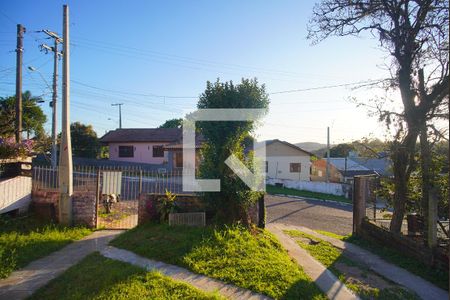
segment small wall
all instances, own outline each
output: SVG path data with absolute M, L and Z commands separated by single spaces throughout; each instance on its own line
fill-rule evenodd
M 138 225 L 142 224 L 150 220 L 159 220 L 156 211 L 156 207 L 157 199 L 166 195 L 162 194 L 143 194 L 139 196 L 138 205 Z M 178 207 L 184 212 L 205 212 L 205 207 L 200 197 L 196 195 L 177 195 L 175 202 Z M 248 209 L 248 214 L 251 222 L 262 228 L 265 228 L 265 216 L 264 195 L 262 195 L 259 201 L 258 201 Z
M 361 223 L 361 226 L 357 234 L 365 239 L 370 240 L 389 248 L 394 249 L 398 252 L 414 258 L 429 266 L 436 267 L 444 270 L 448 270 L 449 260 L 445 249 L 437 248 L 433 250 L 417 242 L 410 238 L 400 235 L 394 234 L 366 220 Z
M 138 205 L 138 224 L 141 224 L 149 220 L 156 220 L 159 218 L 156 214 L 156 207 L 157 199 L 166 196 L 163 194 L 143 194 L 139 196 Z M 205 211 L 204 206 L 199 197 L 195 195 L 177 195 L 175 202 L 178 207 L 185 212 L 200 212 Z
M 91 228 L 96 228 L 96 193 L 92 191 L 76 191 L 72 196 L 72 213 L 73 225 L 82 225 Z M 39 217 L 47 219 L 52 219 L 57 222 L 58 220 L 58 205 L 60 197 L 59 191 L 53 190 L 34 190 L 32 193 L 32 203 L 35 214 Z
M 349 198 L 351 191 L 352 186 L 348 184 L 334 183 L 319 182 L 307 181 L 303 181 L 284 179 L 267 178 L 266 183 L 270 185 L 274 185 L 277 183 L 282 183 L 285 187 L 295 189 L 321 193 L 330 194 L 338 196 L 343 196 Z
M 72 203 L 73 225 L 82 225 L 91 228 L 95 228 L 96 226 L 97 211 L 96 206 L 96 193 L 87 191 L 85 192 L 75 192 L 72 196 Z

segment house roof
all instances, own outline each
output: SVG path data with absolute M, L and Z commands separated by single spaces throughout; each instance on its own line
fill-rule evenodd
M 110 131 L 100 138 L 99 141 L 106 144 L 109 143 L 118 143 L 141 142 L 176 142 L 180 140 L 182 136 L 182 129 L 178 128 L 128 128 L 124 129 L 118 129 Z
M 260 142 L 258 142 L 255 146 L 255 148 L 261 147 L 265 141 L 266 147 L 272 144 L 277 142 L 281 143 L 290 147 L 308 154 L 311 156 L 315 156 L 316 155 L 299 147 L 295 145 L 288 142 L 277 139 L 271 139 L 273 140 L 268 140 Z

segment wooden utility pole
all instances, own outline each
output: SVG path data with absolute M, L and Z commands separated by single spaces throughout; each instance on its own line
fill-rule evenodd
M 329 167 L 330 161 L 330 129 L 331 128 L 327 127 L 327 153 L 326 170 L 326 182 L 328 183 L 330 179 L 330 165 Z
M 54 55 L 54 65 L 53 80 L 53 84 L 52 88 L 53 92 L 51 105 L 52 109 L 52 145 L 51 160 L 52 168 L 55 169 L 57 165 L 57 88 L 58 66 L 58 58 L 63 54 L 60 52 L 58 52 L 58 44 L 62 42 L 62 39 L 55 33 L 48 30 L 43 30 L 47 35 L 54 39 L 54 46 L 53 47 L 43 44 L 41 45 L 41 49 L 45 50 L 46 52 L 51 51 Z
M 73 176 L 72 153 L 70 127 L 70 66 L 69 61 L 70 57 L 69 46 L 69 9 L 67 5 L 63 5 L 63 77 L 62 81 L 63 85 L 62 92 L 62 127 L 59 162 L 59 185 L 61 197 L 59 204 L 59 219 L 60 223 L 68 225 L 72 224 L 72 208 L 71 197 L 73 193 Z
M 15 139 L 17 143 L 20 143 L 22 138 L 22 75 L 23 53 L 23 35 L 25 32 L 25 27 L 18 23 L 17 28 L 17 36 L 16 59 L 16 91 L 15 114 Z

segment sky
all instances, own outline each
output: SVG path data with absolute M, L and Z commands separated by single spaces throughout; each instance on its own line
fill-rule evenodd
M 62 16 L 63 4 L 69 4 L 70 13 L 70 34 L 71 122 L 77 121 L 92 125 L 99 136 L 118 127 L 118 107 L 110 104 L 122 103 L 122 122 L 124 128 L 155 128 L 167 119 L 183 117 L 186 112 L 194 110 L 200 94 L 204 91 L 207 81 L 229 81 L 238 82 L 243 78 L 256 78 L 265 86 L 270 98 L 269 113 L 256 133 L 259 140 L 280 139 L 294 143 L 307 141 L 326 143 L 326 127 L 330 127 L 331 143 L 336 144 L 366 137 L 384 137 L 384 126 L 366 114 L 368 109 L 356 106 L 350 99 L 366 102 L 380 92 L 372 89 L 353 89 L 357 85 L 329 88 L 324 87 L 384 78 L 389 75 L 384 66 L 389 62 L 387 54 L 380 49 L 377 40 L 369 36 L 358 37 L 330 38 L 314 46 L 307 39 L 307 26 L 315 1 L 153 1 L 1 1 L 0 6 L 0 98 L 15 94 L 15 66 L 16 24 L 21 22 L 27 29 L 24 40 L 23 90 L 30 90 L 33 95 L 42 95 L 46 102 L 41 105 L 48 118 L 46 129 L 51 132 L 51 109 L 48 104 L 51 99 L 53 56 L 39 51 L 39 44 L 52 43 L 40 30 L 47 29 L 62 34 Z M 30 65 L 38 71 L 27 70 Z

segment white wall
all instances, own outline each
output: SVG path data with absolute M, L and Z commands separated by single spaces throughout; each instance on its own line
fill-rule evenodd
M 350 193 L 351 187 L 349 184 L 333 183 L 320 182 L 306 181 L 283 179 L 267 178 L 266 183 L 271 185 L 275 185 L 275 183 L 282 183 L 285 187 L 300 190 L 330 194 L 340 196 L 344 196 L 348 198 Z
M 273 178 L 284 179 L 298 180 L 305 181 L 310 181 L 310 165 L 311 165 L 309 156 L 267 156 L 266 159 L 268 162 L 268 168 L 267 177 Z M 301 163 L 301 173 L 290 173 L 290 163 Z
M 19 176 L 14 178 L 13 178 L 2 181 L 0 181 L 0 214 L 4 213 L 18 209 L 23 210 L 27 209 L 31 201 L 31 193 L 32 181 L 31 177 Z

